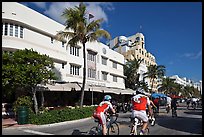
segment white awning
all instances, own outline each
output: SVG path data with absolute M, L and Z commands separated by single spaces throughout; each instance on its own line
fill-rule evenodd
M 135 91 L 131 89 L 127 88 L 128 89 L 123 89 L 121 92 L 121 94 L 126 94 L 133 95 L 134 92 L 135 94 Z
M 62 84 L 57 83 L 53 84 L 52 85 L 50 84 L 42 85 L 38 85 L 38 90 L 55 91 L 71 91 L 73 89 L 77 90 L 81 90 L 80 86 L 75 83 L 64 83 Z
M 54 84 L 38 85 L 37 91 L 70 91 L 74 89 L 77 91 L 80 91 L 81 89 L 82 84 L 80 83 L 66 83 L 58 84 L 60 83 L 56 83 Z M 94 86 L 86 85 L 85 87 L 85 91 L 87 92 L 91 91 L 105 93 L 123 94 L 127 94 L 132 95 L 135 91 L 131 89 L 127 88 L 129 89 L 123 89 L 107 87 L 99 86 Z

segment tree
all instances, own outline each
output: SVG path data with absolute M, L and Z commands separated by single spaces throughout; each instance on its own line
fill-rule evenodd
M 7 91 L 7 87 L 11 93 L 12 92 L 16 90 L 17 88 L 21 88 L 23 90 L 29 90 L 33 97 L 35 113 L 38 113 L 38 105 L 36 95 L 36 90 L 37 84 L 40 84 L 41 82 L 46 83 L 50 80 L 53 79 L 57 79 L 52 71 L 54 67 L 53 61 L 46 55 L 41 55 L 37 52 L 32 49 L 28 50 L 29 49 L 26 49 L 22 50 L 18 50 L 12 53 L 6 52 L 3 53 L 2 74 L 2 84 L 3 90 Z
M 169 77 L 165 78 L 162 78 L 162 84 L 158 85 L 161 87 L 159 89 L 163 91 L 164 91 L 165 94 L 170 94 L 173 89 L 174 85 L 175 85 L 174 81 L 176 81 L 174 79 L 170 79 Z
M 149 77 L 150 78 L 150 82 L 152 82 L 151 87 L 151 92 L 152 92 L 154 80 L 160 78 L 162 78 L 164 76 L 165 72 L 165 66 L 161 65 L 152 65 L 148 66 L 148 71 L 145 73 L 144 74 L 145 77 Z
M 124 67 L 124 75 L 127 76 L 125 80 L 125 83 L 126 87 L 131 89 L 135 90 L 139 84 L 139 74 L 137 73 L 138 71 L 138 69 L 142 60 L 139 59 L 138 61 L 135 57 L 134 60 L 127 61 Z
M 65 9 L 62 15 L 66 20 L 65 23 L 66 26 L 64 31 L 60 31 L 56 34 L 55 39 L 61 41 L 64 39 L 68 39 L 68 44 L 73 46 L 79 43 L 82 43 L 83 49 L 83 57 L 84 61 L 83 70 L 83 80 L 81 90 L 81 98 L 80 107 L 84 106 L 83 105 L 84 95 L 84 91 L 86 79 L 86 52 L 85 50 L 86 44 L 89 40 L 89 42 L 97 41 L 100 37 L 104 36 L 102 37 L 109 39 L 111 38 L 109 33 L 107 31 L 100 29 L 100 23 L 104 20 L 102 19 L 94 20 L 89 23 L 86 16 L 87 12 L 86 11 L 86 6 L 82 3 L 80 3 L 79 6 L 75 6 L 74 8 L 69 8 Z

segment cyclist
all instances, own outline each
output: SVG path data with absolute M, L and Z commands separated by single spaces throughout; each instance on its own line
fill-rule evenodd
M 108 110 L 111 110 L 113 114 L 114 112 L 115 114 L 115 108 L 114 110 L 113 106 L 110 101 L 111 101 L 112 97 L 109 95 L 105 95 L 103 101 L 98 105 L 94 111 L 93 116 L 94 118 L 99 119 L 99 123 L 102 125 L 102 129 L 103 135 L 106 135 L 107 133 L 106 121 L 106 117 Z
M 148 115 L 151 122 L 152 127 L 153 126 L 155 122 L 154 111 L 154 109 L 158 109 L 157 108 L 153 101 L 152 100 L 151 94 L 149 93 L 145 93 L 147 92 L 143 93 L 148 96 L 150 101 L 150 104 L 152 109 L 151 112 L 152 110 L 152 115 L 150 116 L 148 107 L 147 105 L 146 112 Z
M 167 97 L 167 102 L 166 106 L 167 114 L 171 108 L 171 100 L 172 100 L 170 96 L 168 94 L 167 96 L 166 99 Z
M 196 109 L 194 108 L 196 108 L 197 100 L 194 96 L 191 98 L 191 102 L 192 108 Z
M 144 94 L 145 93 L 143 89 L 139 88 L 136 91 L 136 95 L 132 97 L 132 116 L 130 117 L 134 118 L 136 117 L 142 120 L 143 122 L 143 126 L 140 132 L 140 135 L 143 135 L 146 130 L 146 129 L 148 126 L 148 117 L 146 111 L 146 106 L 148 106 L 148 108 L 150 116 L 152 116 L 152 112 L 150 102 L 149 97 Z M 134 129 L 132 125 L 131 132 L 131 136 L 134 132 Z

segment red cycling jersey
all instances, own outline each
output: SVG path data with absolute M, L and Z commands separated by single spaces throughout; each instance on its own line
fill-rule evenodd
M 112 104 L 108 101 L 102 101 L 97 107 L 96 109 L 95 109 L 97 113 L 102 112 L 104 112 L 110 108 L 113 108 Z
M 150 104 L 150 102 L 148 97 L 144 95 L 140 94 L 137 95 L 132 98 L 133 111 L 134 110 L 138 110 L 138 111 L 142 110 L 146 110 L 147 103 L 149 106 Z

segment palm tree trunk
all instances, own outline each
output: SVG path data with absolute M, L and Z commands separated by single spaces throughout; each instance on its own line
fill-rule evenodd
M 153 88 L 154 77 L 152 80 L 151 91 L 152 94 Z
M 81 89 L 81 99 L 80 106 L 82 109 L 84 97 L 84 91 L 86 79 L 86 58 L 85 47 L 85 43 L 83 43 L 83 52 L 84 62 L 83 75 L 83 81 Z

